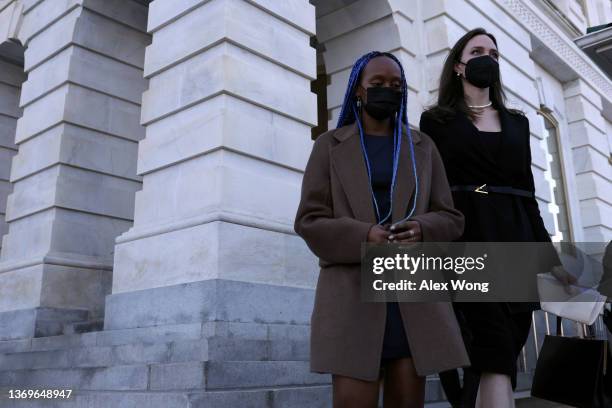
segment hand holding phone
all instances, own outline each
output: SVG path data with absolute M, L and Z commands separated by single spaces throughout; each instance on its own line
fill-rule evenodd
M 388 240 L 390 242 L 398 243 L 417 242 L 422 241 L 422 233 L 419 221 L 409 220 L 405 221 L 390 225 L 389 229 L 390 233 Z

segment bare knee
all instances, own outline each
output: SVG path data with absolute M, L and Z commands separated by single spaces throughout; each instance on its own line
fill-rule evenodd
M 385 368 L 384 391 L 384 408 L 396 407 L 400 408 L 422 408 L 424 404 L 425 377 L 418 376 L 414 367 L 412 359 L 400 359 L 389 362 Z
M 337 375 L 332 375 L 333 408 L 377 408 L 378 404 L 379 388 L 379 381 L 366 381 L 349 377 Z
M 404 393 L 405 394 L 395 395 L 391 398 L 386 397 L 384 407 L 387 408 L 423 408 L 424 402 L 418 397 Z
M 424 396 L 418 390 L 411 392 L 408 390 L 400 390 L 392 391 L 386 388 L 384 395 L 384 408 L 423 408 L 424 404 Z

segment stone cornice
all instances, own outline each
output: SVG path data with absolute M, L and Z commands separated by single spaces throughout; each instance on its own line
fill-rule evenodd
M 510 12 L 513 17 L 531 33 L 536 36 L 556 54 L 561 58 L 583 79 L 587 82 L 604 98 L 612 102 L 612 83 L 590 59 L 568 38 L 564 37 L 555 31 L 552 22 L 545 21 L 546 17 L 542 15 L 523 0 L 496 0 L 500 5 Z

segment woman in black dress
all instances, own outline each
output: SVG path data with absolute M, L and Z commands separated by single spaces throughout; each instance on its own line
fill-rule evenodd
M 438 103 L 422 114 L 419 128 L 434 140 L 440 152 L 445 166 L 455 205 L 465 216 L 464 235 L 457 241 L 474 242 L 512 242 L 551 241 L 542 220 L 534 193 L 534 183 L 531 168 L 530 135 L 528 118 L 521 112 L 507 108 L 499 73 L 499 56 L 495 37 L 481 28 L 466 33 L 452 48 L 442 69 L 439 90 Z M 464 334 L 472 366 L 464 371 L 464 388 L 459 391 L 457 370 L 440 374 L 446 394 L 454 407 L 489 407 L 502 408 L 514 406 L 512 391 L 516 386 L 516 369 L 518 356 L 527 338 L 532 320 L 532 311 L 540 307 L 538 303 L 454 303 L 455 309 Z M 572 281 L 560 271 L 554 271 L 561 280 Z

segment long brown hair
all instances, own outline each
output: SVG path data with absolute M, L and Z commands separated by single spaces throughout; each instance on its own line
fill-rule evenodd
M 458 40 L 449 53 L 444 63 L 440 77 L 437 103 L 432 105 L 427 109 L 426 113 L 440 122 L 445 122 L 454 117 L 457 112 L 461 112 L 469 117 L 473 122 L 477 117 L 479 113 L 468 107 L 465 102 L 463 88 L 460 78 L 455 75 L 454 68 L 455 63 L 460 62 L 462 53 L 467 43 L 473 38 L 478 35 L 487 35 L 494 43 L 497 48 L 497 42 L 494 36 L 483 28 L 477 28 L 468 32 Z M 509 109 L 505 106 L 506 98 L 500 78 L 489 87 L 489 96 L 492 103 L 492 107 L 499 111 L 505 111 L 517 114 L 524 114 L 521 110 Z

